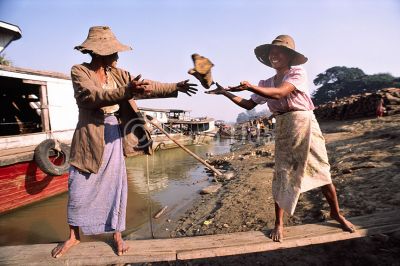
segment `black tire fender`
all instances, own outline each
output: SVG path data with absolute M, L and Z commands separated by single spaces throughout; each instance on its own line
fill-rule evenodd
M 68 172 L 69 168 L 70 148 L 69 146 L 56 140 L 52 139 L 47 139 L 40 143 L 35 149 L 34 154 L 34 158 L 36 163 L 43 172 L 49 175 L 59 176 L 63 174 Z M 63 162 L 60 166 L 55 164 L 48 158 L 53 155 L 58 157 L 63 156 Z

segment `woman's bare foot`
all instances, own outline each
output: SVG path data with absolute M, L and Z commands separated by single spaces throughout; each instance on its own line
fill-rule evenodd
M 275 225 L 275 227 L 271 232 L 269 236 L 274 242 L 282 242 L 283 240 L 283 226 L 281 225 Z
M 335 220 L 341 224 L 343 230 L 348 232 L 353 233 L 356 231 L 355 227 L 352 223 L 345 219 L 345 217 L 339 214 L 331 212 L 330 217 Z
M 129 249 L 130 248 L 125 242 L 122 238 L 121 234 L 120 232 L 118 232 L 113 235 L 114 240 L 114 245 L 118 256 L 124 255 Z
M 76 245 L 80 243 L 80 241 L 76 239 L 68 239 L 68 240 L 64 242 L 59 244 L 53 249 L 51 253 L 53 258 L 58 258 L 65 254 L 69 249 Z

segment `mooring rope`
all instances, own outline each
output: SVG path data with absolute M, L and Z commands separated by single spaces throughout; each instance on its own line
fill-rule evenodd
M 152 210 L 150 194 L 150 185 L 149 168 L 149 164 L 148 155 L 146 155 L 146 170 L 147 182 L 148 206 L 149 222 L 151 235 L 153 239 L 155 238 L 153 230 L 152 215 Z

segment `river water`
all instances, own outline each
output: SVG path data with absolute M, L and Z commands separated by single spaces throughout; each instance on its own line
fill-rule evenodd
M 127 219 L 125 235 L 130 234 L 130 238 L 150 238 L 150 210 L 152 216 L 164 207 L 168 206 L 162 218 L 153 221 L 153 226 L 157 228 L 157 222 L 167 215 L 171 217 L 176 216 L 186 208 L 196 198 L 199 190 L 209 184 L 204 166 L 180 148 L 157 151 L 153 156 L 139 156 L 126 159 L 128 178 L 128 194 Z M 66 221 L 67 192 L 60 195 L 0 216 L 0 246 L 11 245 L 49 243 L 63 241 L 68 237 L 68 228 Z M 186 147 L 202 158 L 206 158 L 206 153 L 221 154 L 229 151 L 232 140 L 219 140 L 206 145 L 195 145 Z M 110 235 L 88 236 L 81 235 L 83 241 L 106 240 Z

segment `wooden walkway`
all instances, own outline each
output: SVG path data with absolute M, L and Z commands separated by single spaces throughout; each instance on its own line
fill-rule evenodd
M 388 233 L 400 230 L 400 210 L 366 216 L 355 217 L 349 220 L 357 227 L 357 231 L 352 234 L 342 231 L 337 223 L 331 221 L 315 224 L 309 224 L 290 227 L 285 228 L 285 241 L 281 243 L 272 242 L 263 232 L 255 231 L 205 236 L 163 239 L 127 241 L 131 248 L 127 254 L 121 257 L 116 256 L 111 246 L 102 242 L 84 242 L 71 249 L 69 253 L 58 259 L 51 258 L 50 251 L 57 245 L 53 244 L 25 245 L 0 247 L 0 265 L 101 265 L 130 263 L 183 260 L 201 258 L 242 254 L 256 252 L 261 252 L 319 244 L 362 237 L 382 233 Z

